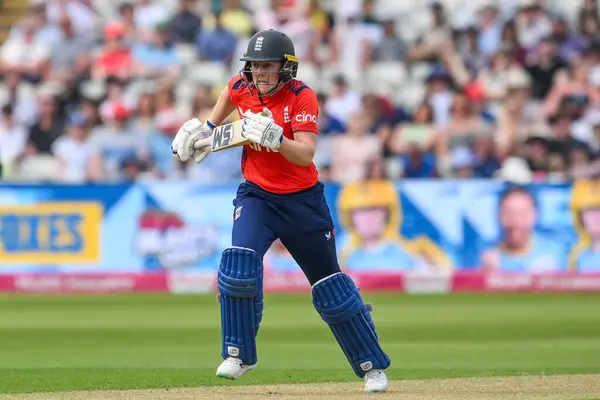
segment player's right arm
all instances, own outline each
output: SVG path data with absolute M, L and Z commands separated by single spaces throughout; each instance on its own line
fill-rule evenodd
M 232 100 L 230 95 L 229 86 L 226 86 L 221 92 L 213 109 L 208 120 L 211 123 L 216 126 L 221 125 L 224 120 L 235 110 L 235 106 Z
M 183 163 L 192 158 L 198 163 L 202 162 L 208 155 L 211 150 L 211 142 L 212 132 L 215 127 L 221 124 L 229 114 L 236 109 L 230 93 L 230 84 L 224 88 L 219 97 L 215 106 L 212 111 L 208 120 L 203 122 L 197 118 L 193 118 L 185 123 L 179 130 L 172 143 L 172 153 L 178 157 Z

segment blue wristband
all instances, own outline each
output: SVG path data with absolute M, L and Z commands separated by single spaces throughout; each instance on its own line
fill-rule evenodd
M 207 120 L 206 123 L 211 129 L 213 129 L 217 126 L 211 122 L 212 121 Z

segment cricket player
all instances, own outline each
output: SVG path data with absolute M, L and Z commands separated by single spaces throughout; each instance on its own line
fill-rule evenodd
M 243 136 L 252 142 L 243 148 L 241 164 L 245 182 L 241 183 L 234 200 L 232 245 L 223 251 L 218 273 L 218 281 L 221 315 L 223 363 L 217 368 L 217 377 L 236 379 L 257 366 L 256 337 L 262 317 L 263 305 L 263 257 L 273 242 L 279 238 L 303 271 L 312 286 L 313 306 L 330 328 L 357 376 L 365 379 L 365 392 L 387 392 L 388 384 L 384 370 L 390 366 L 390 359 L 381 348 L 370 312 L 353 280 L 341 271 L 337 260 L 334 226 L 313 159 L 316 147 L 318 104 L 315 92 L 296 78 L 298 63 L 292 41 L 284 33 L 274 30 L 264 30 L 252 36 L 242 60 L 245 64 L 239 75 L 232 78 L 221 94 L 208 120 L 203 122 L 195 118 L 188 121 L 181 127 L 172 144 L 172 151 L 183 163 L 191 158 L 200 163 L 210 154 L 212 130 L 236 109 L 244 121 Z

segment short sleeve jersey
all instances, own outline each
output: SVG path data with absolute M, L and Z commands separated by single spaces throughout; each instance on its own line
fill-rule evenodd
M 235 77 L 230 80 L 228 87 L 230 99 L 235 106 L 241 118 L 248 109 L 254 113 L 259 113 L 266 107 L 272 112 L 275 123 L 283 128 L 283 136 L 294 141 L 294 132 L 301 131 L 313 132 L 317 135 L 318 102 L 315 92 L 301 81 L 293 79 L 271 96 L 263 98 L 264 106 L 258 96 L 250 93 L 247 83 L 239 77 Z M 278 152 L 257 144 L 252 143 L 244 146 L 241 167 L 245 179 L 259 186 L 269 192 L 281 194 L 297 192 L 314 186 L 318 180 L 318 173 L 314 163 L 304 167 L 292 163 Z

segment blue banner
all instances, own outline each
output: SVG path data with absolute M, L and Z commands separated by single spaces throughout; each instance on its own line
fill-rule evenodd
M 376 181 L 344 186 L 326 183 L 326 193 L 336 228 L 336 239 L 341 265 L 348 271 L 405 271 L 419 269 L 485 269 L 518 272 L 600 272 L 600 181 L 584 181 L 571 184 L 541 184 L 520 188 L 512 188 L 495 181 L 418 181 L 398 182 Z M 94 185 L 90 186 L 44 185 L 40 186 L 0 185 L 0 272 L 134 272 L 168 270 L 214 271 L 218 265 L 221 251 L 230 244 L 234 208 L 232 203 L 238 183 L 209 185 L 180 180 L 176 182 L 147 182 L 128 185 Z M 283 271 L 299 269 L 281 243 L 275 242 L 265 257 L 265 268 Z

